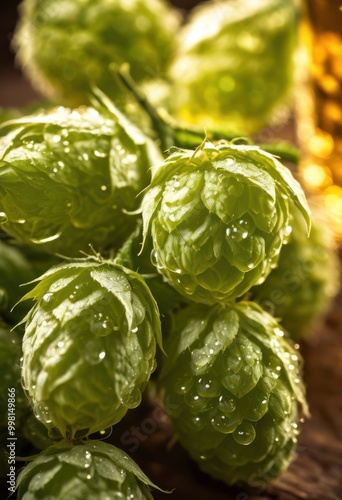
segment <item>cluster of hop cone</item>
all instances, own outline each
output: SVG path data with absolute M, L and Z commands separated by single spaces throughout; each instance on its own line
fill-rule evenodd
M 8 389 L 16 389 L 17 455 L 32 451 L 17 479 L 17 498 L 151 499 L 150 487 L 156 487 L 125 452 L 106 441 L 107 431 L 139 405 L 153 373 L 177 438 L 203 471 L 228 483 L 258 484 L 273 480 L 285 471 L 294 456 L 301 421 L 308 414 L 299 343 L 324 316 L 339 288 L 339 263 L 334 243 L 321 207 L 308 200 L 299 183 L 282 161 L 293 151 L 279 144 L 279 157 L 272 154 L 272 144 L 261 147 L 235 133 L 204 132 L 192 125 L 224 123 L 230 129 L 251 133 L 266 124 L 275 107 L 285 98 L 292 69 L 294 1 L 255 2 L 253 24 L 245 8 L 246 1 L 205 3 L 183 27 L 180 14 L 163 1 L 23 1 L 13 43 L 23 70 L 48 101 L 32 112 L 6 110 L 0 127 L 0 366 L 1 378 L 1 442 L 4 471 L 9 463 L 6 453 Z M 262 46 L 254 54 L 249 43 L 263 36 L 264 51 L 277 51 L 277 43 L 288 51 L 265 102 L 260 101 L 260 73 L 268 83 L 269 64 L 259 73 L 259 95 L 241 67 L 251 71 Z M 117 67 L 127 61 L 138 88 Z M 227 51 L 241 58 L 243 66 L 221 57 Z M 212 91 L 202 92 L 220 80 L 213 99 Z M 201 30 L 204 20 L 216 29 Z M 194 119 L 188 126 L 177 120 Z

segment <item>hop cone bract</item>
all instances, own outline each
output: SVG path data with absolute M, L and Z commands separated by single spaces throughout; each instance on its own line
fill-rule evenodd
M 14 35 L 14 46 L 17 52 L 17 58 L 23 70 L 33 84 L 43 95 L 60 98 L 68 105 L 88 104 L 91 87 L 97 86 L 111 97 L 121 99 L 122 90 L 115 78 L 110 66 L 129 63 L 134 79 L 138 82 L 149 80 L 157 77 L 164 72 L 174 50 L 175 34 L 180 20 L 177 12 L 165 0 L 113 0 L 109 2 L 105 0 L 64 0 L 56 2 L 55 0 L 23 0 L 20 9 L 20 18 Z
M 152 500 L 150 488 L 155 486 L 128 455 L 119 449 L 107 443 L 99 441 L 90 441 L 74 445 L 63 441 L 48 448 L 22 469 L 18 477 L 17 488 L 17 500 L 29 498 L 33 500 L 43 499 L 94 500 L 133 498 L 137 500 Z
M 308 238 L 301 216 L 294 206 L 291 211 L 290 227 L 292 228 L 288 243 L 282 247 L 277 266 L 269 275 L 263 284 L 252 288 L 250 292 L 250 297 L 257 302 L 266 310 L 277 318 L 293 339 L 299 340 L 313 333 L 328 310 L 340 287 L 340 263 L 333 234 L 324 211 L 322 203 L 312 200 L 310 206 L 312 213 L 312 226 L 310 235 Z
M 293 67 L 297 28 L 298 4 L 295 0 L 265 0 L 252 2 L 248 0 L 227 1 L 207 1 L 195 10 L 188 22 L 180 32 L 177 55 L 174 59 L 169 72 L 173 84 L 172 93 L 174 97 L 172 101 L 174 113 L 187 122 L 208 125 L 226 126 L 250 135 L 270 122 L 276 113 L 280 115 L 280 107 L 288 104 L 293 82 Z
M 77 110 L 60 107 L 50 112 L 24 117 L 4 124 L 8 134 L 0 141 L 0 221 L 2 229 L 23 243 L 39 246 L 44 251 L 70 256 L 79 256 L 79 250 L 88 251 L 90 243 L 98 250 L 108 247 L 119 247 L 135 226 L 136 218 L 126 212 L 134 210 L 139 206 L 138 194 L 150 181 L 149 167 L 156 161 L 160 161 L 161 155 L 153 142 L 148 139 L 121 114 L 112 107 L 110 114 L 101 114 L 93 108 L 81 108 Z
M 178 292 L 194 301 L 206 303 L 226 302 L 242 295 L 255 284 L 263 280 L 275 264 L 287 231 L 289 215 L 288 198 L 293 198 L 308 223 L 308 209 L 303 191 L 288 169 L 269 154 L 254 146 L 222 144 L 216 146 L 206 143 L 195 151 L 176 149 L 157 170 L 142 202 L 142 212 L 145 236 L 151 231 L 154 250 L 153 259 L 157 268 Z
M 22 378 L 24 387 L 37 417 L 48 429 L 56 428 L 63 437 L 72 440 L 76 436 L 83 436 L 106 428 L 118 422 L 126 413 L 128 409 L 136 407 L 141 402 L 141 395 L 155 366 L 156 343 L 160 341 L 160 322 L 158 309 L 154 298 L 140 275 L 121 266 L 93 258 L 76 261 L 72 261 L 56 266 L 42 276 L 37 286 L 23 298 L 34 298 L 37 302 L 27 316 L 23 346 Z
M 229 308 L 211 307 L 193 305 L 175 315 L 174 330 L 165 343 L 166 360 L 161 376 L 161 382 L 165 390 L 166 410 L 169 414 L 180 442 L 197 462 L 202 470 L 230 484 L 241 482 L 263 483 L 280 475 L 287 467 L 292 457 L 298 434 L 298 402 L 306 408 L 303 384 L 300 375 L 300 356 L 285 340 L 277 322 L 253 302 L 240 302 Z

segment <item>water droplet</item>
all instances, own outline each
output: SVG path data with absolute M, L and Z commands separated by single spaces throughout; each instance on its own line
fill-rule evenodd
M 232 413 L 236 408 L 236 402 L 232 397 L 228 397 L 224 395 L 221 395 L 219 399 L 219 408 L 222 413 L 227 414 Z
M 198 395 L 198 393 L 194 391 L 189 391 L 185 396 L 185 401 L 189 407 L 199 410 L 202 409 L 206 407 L 208 403 L 208 400 Z
M 138 327 L 133 328 L 132 331 L 131 329 L 132 333 L 136 333 L 138 331 Z
M 239 424 L 241 420 L 236 417 L 232 418 L 224 414 L 220 413 L 219 413 L 211 420 L 211 424 L 215 430 L 221 433 L 227 434 L 233 432 Z
M 61 136 L 59 135 L 54 135 L 52 138 L 52 142 L 57 143 L 59 143 L 61 140 Z
M 174 391 L 178 394 L 186 394 L 191 388 L 193 384 L 193 378 L 191 377 L 186 377 L 182 376 L 175 382 L 174 387 Z
M 52 419 L 50 414 L 49 409 L 45 402 L 39 402 L 34 408 L 34 412 L 36 416 L 39 420 L 45 424 L 48 424 L 52 422 Z
M 7 222 L 8 218 L 5 212 L 0 212 L 0 223 L 4 223 Z
M 131 409 L 135 408 L 140 404 L 142 397 L 141 392 L 138 388 L 134 388 L 130 393 L 122 397 L 121 400 L 122 404 L 127 407 Z
M 89 159 L 89 155 L 87 153 L 83 153 L 82 156 L 82 158 L 86 161 L 90 160 Z
M 191 420 L 193 428 L 196 430 L 200 430 L 204 428 L 206 424 L 206 419 L 204 415 L 199 415 L 192 417 L 192 419 Z
M 53 301 L 53 293 L 49 292 L 48 292 L 43 295 L 42 300 L 43 306 L 47 305 L 51 306 L 51 305 Z
M 203 397 L 214 397 L 219 396 L 220 392 L 220 385 L 218 381 L 209 377 L 210 376 L 205 376 L 200 378 L 199 378 L 197 382 L 197 386 L 198 394 Z
M 233 437 L 236 442 L 242 445 L 247 445 L 251 444 L 254 440 L 256 436 L 256 432 L 254 427 L 251 423 L 243 421 L 237 428 L 236 428 L 233 434 Z
M 238 242 L 241 241 L 245 239 L 249 236 L 251 229 L 249 222 L 243 219 L 242 219 L 238 221 L 235 221 L 228 226 L 226 230 L 226 234 L 229 238 L 233 239 Z

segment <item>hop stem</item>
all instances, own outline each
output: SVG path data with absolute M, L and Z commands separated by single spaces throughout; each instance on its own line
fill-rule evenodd
M 118 69 L 118 75 L 121 81 L 135 100 L 147 114 L 151 121 L 152 126 L 160 141 L 163 151 L 167 150 L 172 146 L 188 149 L 195 149 L 205 138 L 209 141 L 216 141 L 225 140 L 229 142 L 241 138 L 247 143 L 254 144 L 251 138 L 245 137 L 243 133 L 234 132 L 227 129 L 206 129 L 188 125 L 184 125 L 178 122 L 163 109 L 157 110 L 149 101 L 142 91 L 137 87 L 128 70 L 125 65 Z M 257 144 L 260 148 L 280 158 L 281 161 L 293 163 L 297 165 L 299 160 L 300 154 L 299 150 L 286 141 L 276 141 L 271 143 Z

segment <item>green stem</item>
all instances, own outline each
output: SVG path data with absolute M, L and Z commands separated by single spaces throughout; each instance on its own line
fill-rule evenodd
M 229 142 L 234 141 L 235 143 L 239 140 L 246 144 L 254 144 L 251 138 L 246 137 L 241 133 L 230 131 L 226 129 L 207 129 L 193 126 L 183 125 L 178 122 L 164 110 L 158 110 L 153 107 L 146 96 L 140 91 L 131 77 L 127 67 L 123 66 L 118 71 L 118 75 L 124 85 L 136 101 L 147 114 L 151 120 L 152 126 L 160 141 L 162 149 L 165 151 L 174 146 L 186 149 L 195 149 L 206 139 L 209 141 L 217 141 L 224 140 Z M 282 140 L 273 142 L 261 144 L 255 144 L 265 151 L 278 157 L 281 161 L 293 163 L 297 165 L 299 160 L 300 154 L 298 149 L 288 142 Z
M 167 150 L 174 145 L 172 128 L 160 117 L 158 112 L 151 104 L 144 94 L 140 91 L 131 77 L 127 66 L 123 65 L 118 71 L 118 75 L 121 81 L 131 94 L 136 101 L 147 114 L 152 122 L 152 126 L 160 141 L 162 150 Z

